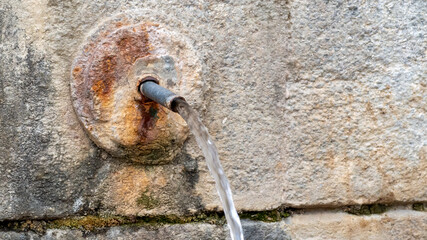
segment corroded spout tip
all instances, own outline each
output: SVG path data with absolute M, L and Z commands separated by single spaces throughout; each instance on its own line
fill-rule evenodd
M 177 112 L 176 108 L 176 104 L 174 104 L 174 101 L 178 99 L 185 100 L 183 97 L 179 96 L 167 89 L 159 85 L 157 79 L 152 77 L 148 77 L 143 80 L 139 87 L 139 90 L 141 94 L 150 99 L 175 112 Z

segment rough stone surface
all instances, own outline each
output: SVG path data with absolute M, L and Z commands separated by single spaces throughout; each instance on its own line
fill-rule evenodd
M 26 239 L 43 240 L 55 239 L 72 240 L 88 239 L 97 240 L 107 240 L 144 239 L 160 239 L 158 240 L 169 239 L 183 240 L 192 239 L 196 240 L 221 239 L 231 239 L 228 235 L 228 228 L 220 225 L 194 223 L 196 224 L 184 224 L 148 227 L 116 227 L 101 229 L 96 232 L 84 232 L 80 230 L 62 229 L 51 229 L 41 236 L 33 232 L 21 233 L 10 231 L 0 231 L 0 238 L 4 240 Z M 246 239 L 250 240 L 267 239 L 286 240 L 290 239 L 289 235 L 285 232 L 286 227 L 284 222 L 270 223 L 247 221 L 243 222 Z
M 99 160 L 98 152 L 83 133 L 70 104 L 69 88 L 65 83 L 69 80 L 59 77 L 56 65 L 58 61 L 47 54 L 35 40 L 31 40 L 28 25 L 22 24 L 24 13 L 29 14 L 26 8 L 17 9 L 16 5 L 1 0 L 0 11 L 0 122 L 0 163 L 1 167 L 0 182 L 0 219 L 39 218 L 50 215 L 61 216 L 81 207 L 79 201 L 92 193 L 90 189 L 97 181 L 97 171 L 103 165 Z M 32 27 L 38 27 L 44 16 L 36 14 L 31 17 L 39 17 Z M 45 42 L 45 46 L 51 43 Z
M 306 239 L 368 239 L 372 240 L 427 239 L 427 213 L 401 209 L 390 211 L 380 215 L 358 216 L 330 211 L 320 211 L 294 215 L 279 222 L 269 223 L 245 220 L 242 222 L 245 236 L 247 240 L 259 240 L 266 239 L 271 240 Z M 0 231 L 0 238 L 5 240 L 24 239 L 39 239 L 43 240 L 58 239 L 70 240 L 87 239 L 99 240 L 128 239 L 198 239 L 231 239 L 228 235 L 228 228 L 218 225 L 195 223 L 191 224 L 185 224 L 144 227 L 115 227 L 102 229 L 92 232 L 85 232 L 80 230 L 62 229 L 51 229 L 41 236 L 31 232 L 19 233 L 11 231 Z
M 392 1 L 365 2 L 361 1 L 294 1 L 295 11 L 291 10 L 293 22 L 290 35 L 295 60 L 291 78 L 286 83 L 286 96 L 277 103 L 282 110 L 283 132 L 282 163 L 285 169 L 281 171 L 283 187 L 282 201 L 292 205 L 332 205 L 357 203 L 426 200 L 427 196 L 427 137 L 427 124 L 425 102 L 427 97 L 426 86 L 427 67 L 425 34 L 427 29 L 425 22 L 426 1 L 407 1 L 400 3 Z
M 427 239 L 427 212 L 419 212 L 401 209 L 388 212 L 379 215 L 361 216 L 356 216 L 343 213 L 321 212 L 309 213 L 292 217 L 289 221 L 288 225 L 290 235 L 292 239 L 366 239 L 384 240 L 395 239 Z
M 51 218 L 93 212 L 109 212 L 120 215 L 184 214 L 220 208 L 214 184 L 194 139 L 190 136 L 182 150 L 169 165 L 147 166 L 131 162 L 128 158 L 114 158 L 91 142 L 81 126 L 73 109 L 69 84 L 73 61 L 80 52 L 81 47 L 103 21 L 120 13 L 136 11 L 149 22 L 154 22 L 187 38 L 201 64 L 201 83 L 194 89 L 189 89 L 182 93 L 198 111 L 217 142 L 224 168 L 233 189 L 236 206 L 239 210 L 265 210 L 283 205 L 298 207 L 335 206 L 379 202 L 427 202 L 427 195 L 426 42 L 426 23 L 427 2 L 422 0 L 396 2 L 389 0 L 376 1 L 306 0 L 280 1 L 150 1 L 116 0 L 112 1 L 0 0 L 0 166 L 0 219 Z

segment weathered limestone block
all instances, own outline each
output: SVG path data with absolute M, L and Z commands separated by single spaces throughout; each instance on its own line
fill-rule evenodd
M 224 81 L 210 81 L 208 112 L 204 116 L 205 121 L 218 141 L 218 146 L 233 188 L 237 207 L 243 209 L 263 209 L 283 204 L 296 207 L 327 206 L 380 202 L 397 202 L 427 201 L 427 113 L 425 105 L 427 98 L 426 78 L 427 74 L 425 13 L 427 9 L 427 1 L 408 1 L 400 3 L 393 1 L 298 1 L 283 1 L 276 5 L 270 2 L 260 2 L 242 5 L 235 1 L 231 4 L 223 3 L 211 6 L 212 28 L 217 32 L 215 50 L 227 55 L 215 55 L 210 66 L 211 73 Z M 207 172 L 201 172 L 200 181 L 197 187 L 207 207 L 214 207 L 218 205 L 213 187 L 208 192 L 206 186 L 212 186 Z M 199 169 L 205 168 L 202 162 Z
M 394 210 L 380 215 L 360 216 L 356 216 L 343 213 L 338 213 L 322 212 L 297 215 L 291 218 L 289 222 L 289 232 L 292 239 L 373 239 L 377 240 L 406 239 L 423 239 L 427 238 L 427 213 L 408 210 Z
M 295 1 L 293 11 L 292 46 L 295 59 L 292 77 L 286 83 L 286 95 L 279 104 L 283 112 L 283 128 L 282 167 L 283 186 L 282 202 L 297 206 L 320 205 L 332 205 L 375 202 L 398 202 L 425 201 L 427 197 L 427 130 L 427 110 L 424 103 L 427 99 L 426 78 L 427 74 L 425 12 L 427 5 L 426 1 L 408 1 L 401 4 L 393 1 L 381 1 L 373 3 L 357 1 Z
M 336 206 L 377 202 L 427 202 L 427 176 L 426 62 L 425 17 L 427 2 L 420 0 L 397 2 L 389 0 L 375 1 L 325 1 L 321 0 L 267 1 L 244 0 L 220 2 L 108 0 L 84 1 L 28 0 L 24 1 L 0 0 L 0 215 L 0 219 L 50 218 L 94 212 L 107 212 L 128 215 L 184 214 L 221 208 L 214 184 L 194 139 L 190 136 L 182 150 L 170 164 L 159 166 L 147 166 L 131 162 L 128 158 L 114 158 L 91 142 L 79 122 L 73 109 L 69 84 L 72 63 L 87 38 L 102 21 L 123 12 L 137 12 L 148 22 L 155 22 L 186 37 L 201 61 L 200 85 L 184 96 L 198 110 L 217 143 L 225 171 L 229 177 L 238 210 L 264 210 L 284 205 L 297 207 Z
M 76 119 L 70 104 L 70 98 L 67 80 L 58 75 L 58 65 L 63 64 L 49 55 L 41 46 L 47 46 L 53 42 L 45 41 L 47 30 L 36 31 L 32 28 L 44 27 L 43 22 L 47 16 L 40 14 L 31 15 L 32 19 L 27 19 L 30 6 L 23 6 L 13 1 L 0 1 L 0 137 L 0 219 L 39 218 L 46 216 L 64 216 L 81 208 L 85 202 L 81 200 L 91 194 L 90 189 L 98 182 L 96 171 L 103 165 L 99 160 L 98 150 L 90 147 L 91 143 L 84 134 Z M 25 23 L 26 19 L 32 23 Z

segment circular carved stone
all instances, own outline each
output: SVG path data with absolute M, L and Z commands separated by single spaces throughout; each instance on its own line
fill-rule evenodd
M 200 64 L 194 52 L 184 39 L 156 24 L 144 22 L 142 18 L 136 17 L 119 16 L 102 25 L 88 40 L 73 64 L 71 74 L 71 93 L 76 114 L 90 137 L 99 147 L 103 148 L 116 157 L 125 157 L 142 163 L 151 164 L 167 163 L 172 160 L 179 151 L 188 134 L 188 130 L 182 118 L 177 114 L 146 98 L 138 92 L 138 80 L 145 76 L 154 76 L 159 79 L 161 85 L 179 94 L 192 93 L 188 96 L 193 99 L 200 88 Z

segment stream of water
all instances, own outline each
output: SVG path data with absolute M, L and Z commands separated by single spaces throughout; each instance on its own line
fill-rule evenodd
M 192 133 L 196 138 L 197 143 L 202 150 L 211 174 L 214 178 L 216 183 L 216 188 L 219 194 L 231 235 L 233 240 L 244 240 L 241 223 L 233 202 L 231 190 L 228 180 L 220 163 L 218 151 L 207 129 L 203 124 L 200 119 L 197 112 L 191 108 L 187 102 L 180 99 L 173 101 L 176 105 L 176 109 L 186 122 Z

